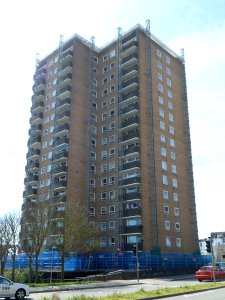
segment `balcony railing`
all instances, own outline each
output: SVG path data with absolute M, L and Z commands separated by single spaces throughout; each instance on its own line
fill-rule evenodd
M 141 193 L 135 192 L 131 193 L 128 193 L 124 194 L 121 196 L 123 201 L 131 200 L 140 199 L 141 199 Z
M 42 68 L 40 69 L 38 69 L 34 75 L 33 79 L 34 77 L 34 81 L 35 80 L 41 77 L 45 77 L 46 73 L 47 73 L 47 69 L 46 68 Z M 40 68 L 40 66 L 38 67 Z
M 53 182 L 52 186 L 54 189 L 67 187 L 67 181 L 55 181 L 57 182 Z
M 140 146 L 134 146 L 123 150 L 122 155 L 124 156 L 135 153 L 139 153 L 140 151 Z
M 54 169 L 53 168 L 53 173 L 54 175 L 62 173 L 66 173 L 68 169 L 68 167 L 66 166 L 60 166 L 58 167 Z
M 42 122 L 43 117 L 43 113 L 38 113 L 40 114 L 34 114 L 30 119 L 31 126 L 32 125 L 36 125 L 34 124 L 38 125 L 36 124 Z
M 132 162 L 131 162 L 123 164 L 122 169 L 122 170 L 126 170 L 136 168 L 140 168 L 140 161 L 134 161 Z
M 27 189 L 27 190 L 23 192 L 23 197 L 36 196 L 37 194 L 37 189 L 34 189 L 31 188 Z
M 58 84 L 62 84 L 64 82 L 68 82 L 66 81 L 70 82 L 72 79 L 72 73 L 70 73 L 66 74 L 66 75 L 61 77 L 58 81 Z
M 39 135 L 35 137 L 30 137 L 28 141 L 28 147 L 32 147 L 31 146 L 38 143 L 39 145 L 41 142 L 41 136 Z
M 136 31 L 135 31 L 128 36 L 123 38 L 122 40 L 122 44 L 124 44 L 130 41 L 131 40 L 132 41 L 135 37 L 136 39 Z
M 122 179 L 120 180 L 120 184 L 121 186 L 134 184 L 142 182 L 141 181 L 140 175 L 139 177 L 134 177 Z
M 68 157 L 68 151 L 64 151 L 59 153 L 53 154 L 53 161 L 55 161 L 63 159 L 67 159 Z
M 127 134 L 122 135 L 121 140 L 124 141 L 122 142 L 127 141 L 131 139 L 138 139 L 139 137 L 139 133 L 137 130 L 136 132 L 132 132 Z
M 62 95 L 63 94 L 67 92 L 71 92 L 71 87 L 72 86 L 68 85 L 67 86 L 61 89 L 60 89 L 56 92 L 56 96 Z
M 122 65 L 127 64 L 129 62 L 130 63 L 137 60 L 138 58 L 138 57 L 137 53 L 133 53 L 128 56 L 122 59 Z
M 24 179 L 24 183 L 27 184 L 25 183 L 30 183 L 30 184 L 38 181 L 38 175 L 30 175 Z
M 136 64 L 122 71 L 122 76 L 125 76 L 130 73 L 136 73 L 138 70 L 138 65 Z
M 40 149 L 33 149 L 29 150 L 26 157 L 28 158 L 35 157 L 41 156 L 40 155 Z
M 126 234 L 135 233 L 133 234 L 137 233 L 141 233 L 142 231 L 142 225 L 137 225 L 135 226 L 124 226 L 123 229 L 123 233 Z
M 122 115 L 124 115 L 133 111 L 137 111 L 139 108 L 139 107 L 138 103 L 133 103 L 135 104 L 132 104 L 122 109 Z
M 60 195 L 62 196 L 58 195 L 56 196 L 55 194 L 52 199 L 53 202 L 62 203 L 62 202 L 66 202 L 66 195 Z
M 60 70 L 60 75 L 62 76 L 68 72 L 70 72 L 72 68 L 72 64 L 73 65 L 71 61 L 68 62 L 62 65 L 61 69 Z
M 26 166 L 25 170 L 28 171 L 29 170 L 38 169 L 39 167 L 39 162 L 31 161 L 26 165 Z
M 124 128 L 135 124 L 139 124 L 139 121 L 138 116 L 135 116 L 131 117 L 125 121 L 122 122 L 122 127 Z
M 137 48 L 138 44 L 138 42 L 134 40 L 133 41 L 126 45 L 122 47 L 122 48 L 123 53 L 124 51 L 128 50 L 133 47 L 133 48 Z
M 133 249 L 133 243 L 131 244 L 126 244 L 125 242 L 124 247 L 124 251 L 132 251 Z M 143 244 L 140 242 L 138 245 L 138 249 L 139 251 L 143 251 Z
M 122 102 L 126 101 L 127 100 L 136 97 L 134 98 L 138 97 L 138 92 L 139 91 L 135 90 L 133 91 L 132 91 L 122 95 Z
M 55 128 L 55 134 L 62 133 L 64 133 L 68 131 L 70 127 L 68 123 L 66 123 L 62 125 Z
M 138 78 L 136 77 L 134 78 L 132 78 L 122 83 L 122 89 L 126 88 L 130 86 L 131 87 L 138 84 Z
M 63 100 L 57 99 L 56 104 L 56 109 L 60 109 L 59 108 L 61 109 L 66 106 L 71 104 L 71 98 L 67 98 Z
M 57 112 L 56 115 L 57 122 L 58 121 L 61 119 L 70 117 L 70 110 L 67 110 L 65 111 L 61 113 L 62 112 Z
M 62 137 L 64 138 L 56 139 L 53 144 L 55 148 L 56 147 L 57 147 L 64 144 L 68 144 L 69 142 L 69 138 L 67 137 Z
M 43 101 L 39 101 L 41 102 L 34 103 L 31 108 L 30 111 L 33 112 L 38 112 L 43 111 L 44 106 L 44 102 Z

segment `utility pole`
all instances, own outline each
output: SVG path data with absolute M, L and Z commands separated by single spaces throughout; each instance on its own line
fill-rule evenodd
M 215 238 L 215 233 L 211 233 L 210 238 L 211 249 L 212 257 L 212 263 L 213 269 L 212 267 L 213 273 L 213 280 L 215 283 L 215 272 L 214 268 L 215 262 L 214 257 L 213 242 L 213 238 Z

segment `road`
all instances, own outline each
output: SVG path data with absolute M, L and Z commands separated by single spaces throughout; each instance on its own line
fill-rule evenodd
M 173 295 L 172 300 L 203 300 L 201 299 L 208 300 L 224 300 L 225 298 L 225 288 L 221 288 L 221 289 L 210 290 L 202 292 L 192 293 L 194 294 L 188 294 L 180 296 L 174 296 Z M 168 298 L 163 298 L 164 300 L 166 299 L 171 300 L 171 297 L 166 297 Z
M 173 278 L 169 277 L 171 278 L 141 279 L 138 284 L 136 280 L 122 281 L 112 281 L 103 283 L 104 286 L 100 287 L 96 284 L 91 288 L 85 288 L 84 286 L 79 288 L 74 288 L 73 290 L 63 291 L 56 291 L 40 293 L 32 293 L 29 299 L 37 300 L 46 297 L 51 299 L 52 294 L 57 293 L 61 300 L 71 297 L 80 295 L 93 296 L 102 296 L 111 295 L 115 293 L 121 293 L 123 294 L 135 292 L 143 288 L 145 291 L 149 291 L 162 288 L 168 288 L 182 286 L 201 284 L 194 277 L 190 278 L 183 279 L 177 278 Z M 180 299 L 186 299 L 184 298 L 177 298 Z M 197 299 L 202 299 L 201 297 Z M 211 298 L 211 300 L 215 298 Z

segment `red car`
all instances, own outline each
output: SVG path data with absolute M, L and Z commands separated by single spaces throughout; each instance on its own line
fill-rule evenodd
M 204 280 L 214 280 L 213 271 L 213 267 L 211 266 L 203 266 L 197 271 L 196 272 L 196 277 L 201 283 Z M 225 271 L 221 270 L 218 266 L 214 266 L 214 269 L 215 279 L 225 279 Z

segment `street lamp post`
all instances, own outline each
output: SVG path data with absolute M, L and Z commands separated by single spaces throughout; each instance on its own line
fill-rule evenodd
M 52 283 L 52 277 L 53 273 L 52 275 L 53 271 L 53 261 L 54 249 L 56 249 L 56 247 L 54 246 L 52 246 L 51 253 L 51 257 L 50 272 L 50 283 Z

